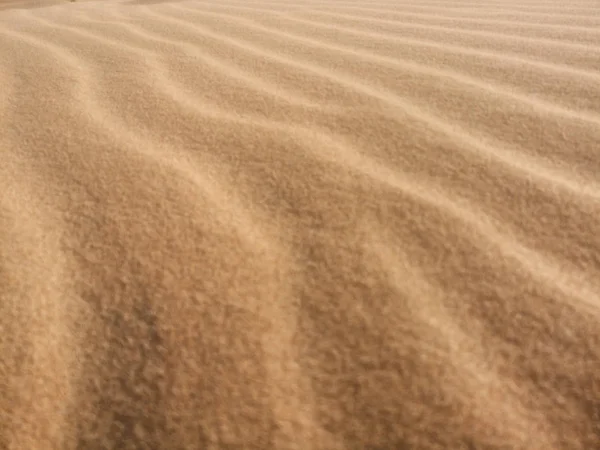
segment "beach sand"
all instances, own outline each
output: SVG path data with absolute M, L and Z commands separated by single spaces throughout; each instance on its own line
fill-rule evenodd
M 0 3 L 0 450 L 182 449 L 383 450 L 421 449 L 592 450 L 600 448 L 600 4 L 597 0 L 415 1 L 370 0 L 78 1 L 17 0 Z

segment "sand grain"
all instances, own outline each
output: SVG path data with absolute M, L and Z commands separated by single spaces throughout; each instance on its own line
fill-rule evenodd
M 561 2 L 357 1 L 95 1 L 13 0 L 0 5 L 0 449 L 340 449 L 600 449 L 600 6 L 594 1 Z

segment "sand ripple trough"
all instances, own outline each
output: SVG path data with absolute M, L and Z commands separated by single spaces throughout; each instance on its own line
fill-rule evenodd
M 126 449 L 478 449 L 587 450 L 600 448 L 600 41 L 600 5 L 594 0 L 497 1 L 235 0 L 162 1 L 148 0 L 0 0 L 0 450 Z

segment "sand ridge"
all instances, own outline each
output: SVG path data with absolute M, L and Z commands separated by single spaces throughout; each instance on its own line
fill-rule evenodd
M 532 449 L 600 449 L 600 47 L 600 6 L 594 1 L 450 1 L 282 0 L 99 1 L 11 0 L 0 5 L 0 449 Z

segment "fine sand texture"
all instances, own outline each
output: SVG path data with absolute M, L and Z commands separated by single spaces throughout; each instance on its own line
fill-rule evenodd
M 600 3 L 596 0 L 410 0 L 286 0 L 118 1 L 0 0 L 0 450 L 421 450 L 600 450 Z

